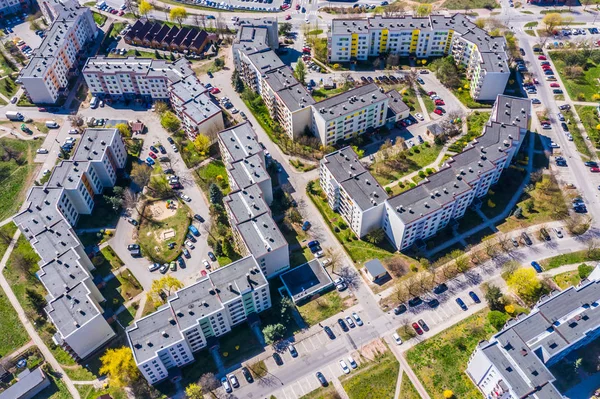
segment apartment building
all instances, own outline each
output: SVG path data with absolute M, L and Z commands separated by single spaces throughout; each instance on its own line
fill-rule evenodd
M 404 57 L 426 58 L 452 55 L 456 63 L 465 67 L 468 78 L 471 82 L 470 94 L 474 99 L 482 101 L 495 99 L 497 95 L 503 93 L 510 74 L 507 61 L 506 42 L 503 37 L 493 37 L 477 26 L 461 13 L 450 16 L 436 15 L 425 17 L 408 16 L 387 18 L 379 16 L 365 19 L 337 19 L 332 21 L 331 29 L 328 35 L 328 62 L 348 62 L 358 60 L 364 60 L 384 54 L 394 54 Z
M 28 194 L 26 201 L 26 209 L 14 216 L 13 220 L 40 258 L 37 276 L 47 291 L 48 306 L 44 309 L 57 330 L 52 340 L 77 360 L 86 358 L 116 335 L 105 319 L 100 303 L 105 300 L 94 282 L 91 272 L 95 269 L 73 229 L 80 215 L 92 213 L 94 196 L 115 184 L 118 171 L 124 167 L 126 162 L 126 149 L 117 129 L 86 129 L 74 153 L 72 160 L 62 162 L 55 167 L 47 183 L 42 187 L 33 187 Z
M 0 17 L 4 18 L 16 14 L 20 14 L 29 11 L 32 3 L 28 0 L 0 0 Z
M 241 17 L 236 23 L 240 27 L 240 31 L 248 27 L 248 28 L 261 30 L 265 32 L 266 39 L 266 43 L 271 49 L 275 50 L 279 48 L 279 43 L 278 22 L 276 17 L 249 18 L 245 17 Z
M 384 202 L 389 198 L 386 192 L 360 162 L 355 152 L 349 146 L 329 154 L 322 159 L 320 165 L 320 184 L 327 196 L 329 206 L 335 211 L 339 212 L 358 237 L 363 237 L 371 231 L 380 228 L 385 206 Z
M 181 29 L 176 26 L 170 27 L 159 22 L 152 22 L 148 20 L 137 20 L 123 38 L 126 43 L 129 44 L 165 50 L 178 51 L 188 54 L 202 54 L 207 46 L 217 41 L 217 34 L 210 34 L 203 30 L 188 28 Z
M 27 66 L 21 70 L 19 78 L 28 97 L 33 103 L 48 104 L 54 104 L 60 97 L 68 94 L 68 84 L 70 79 L 79 73 L 78 68 L 81 55 L 85 53 L 89 44 L 96 35 L 97 28 L 89 8 L 76 5 L 69 5 L 61 9 L 40 45 L 35 51 Z
M 359 135 L 376 128 L 383 126 L 387 122 L 388 103 L 390 98 L 373 83 L 352 89 L 311 105 L 312 111 L 312 133 L 318 137 L 324 145 L 330 145 L 342 140 L 349 139 L 355 135 Z
M 251 255 L 255 258 L 264 274 L 269 279 L 290 268 L 288 243 L 272 218 L 268 205 L 273 201 L 272 186 L 270 177 L 266 171 L 265 156 L 255 132 L 248 122 L 223 131 L 218 134 L 219 145 L 232 190 L 230 194 L 224 198 L 224 204 L 231 224 L 235 246 L 242 255 L 247 256 Z
M 235 326 L 247 320 L 250 315 L 259 313 L 271 307 L 271 301 L 267 279 L 253 256 L 248 256 L 210 273 L 196 282 L 177 291 L 167 299 L 166 303 L 155 312 L 137 321 L 125 331 L 133 353 L 134 359 L 141 373 L 152 385 L 168 377 L 168 370 L 174 367 L 180 367 L 194 361 L 193 353 L 204 348 L 218 337 L 228 333 Z
M 529 100 L 501 95 L 497 97 L 489 122 L 485 125 L 481 136 L 477 137 L 464 151 L 448 159 L 437 172 L 425 178 L 418 186 L 390 198 L 360 163 L 354 151 L 348 147 L 327 155 L 320 163 L 320 184 L 327 196 L 330 207 L 340 213 L 358 236 L 362 237 L 373 229 L 382 228 L 388 239 L 398 250 L 402 251 L 434 235 L 452 220 L 461 218 L 473 201 L 486 195 L 491 185 L 497 183 L 504 169 L 509 166 L 528 129 L 531 112 Z
M 42 13 L 44 19 L 49 26 L 63 13 L 68 13 L 69 9 L 79 6 L 79 3 L 74 0 L 37 0 L 37 3 Z
M 508 321 L 502 330 L 487 341 L 480 342 L 471 356 L 466 372 L 469 377 L 486 398 L 519 398 L 562 399 L 563 397 L 554 385 L 555 378 L 548 368 L 556 363 L 573 351 L 588 344 L 600 336 L 600 321 L 598 306 L 600 298 L 600 270 L 597 265 L 591 275 L 576 287 L 572 286 L 560 292 L 555 291 L 541 298 L 528 315 L 522 314 Z
M 212 136 L 225 127 L 221 108 L 211 100 L 207 90 L 196 77 L 188 61 L 182 58 L 174 62 L 167 61 L 132 57 L 121 59 L 102 57 L 93 57 L 88 59 L 83 69 L 84 78 L 92 94 L 101 98 L 109 98 L 115 101 L 133 99 L 148 101 L 162 100 L 171 102 L 172 107 L 179 118 L 186 133 L 192 138 L 201 133 Z

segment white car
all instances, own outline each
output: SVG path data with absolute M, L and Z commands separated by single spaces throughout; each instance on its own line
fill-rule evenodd
M 397 333 L 394 333 L 392 336 L 397 345 L 401 345 L 402 343 L 402 339 L 400 337 Z
M 351 317 L 350 318 L 349 316 L 345 318 L 346 321 L 350 328 L 355 328 L 355 324 Z
M 424 119 L 423 115 L 419 113 L 417 113 L 414 115 L 418 120 L 423 121 Z
M 239 383 L 236 376 L 234 374 L 230 374 L 228 377 L 230 381 L 233 388 L 237 388 L 239 387 Z
M 15 96 L 11 98 L 11 103 L 13 104 L 17 102 L 18 98 L 19 97 Z
M 50 170 L 49 169 L 45 169 L 43 172 L 44 177 L 45 176 L 50 173 Z
M 210 269 L 211 266 L 210 266 L 209 262 L 205 259 L 203 259 L 202 262 L 205 268 Z
M 48 150 L 44 148 L 40 148 L 38 149 L 37 149 L 36 153 L 39 154 L 48 154 Z
M 178 149 L 175 144 L 172 144 L 172 149 L 175 151 L 173 152 L 178 152 Z
M 556 143 L 552 141 L 550 144 L 550 147 L 553 148 L 560 148 L 560 146 Z
M 349 374 L 350 372 L 350 370 L 344 360 L 340 360 L 339 362 L 340 366 L 345 374 Z
M 185 243 L 185 245 L 191 249 L 194 249 L 195 248 L 193 243 L 189 240 L 186 240 Z
M 152 272 L 159 269 L 161 266 L 161 264 L 157 263 L 155 263 L 150 265 L 149 264 L 148 268 L 150 272 Z
M 181 195 L 179 195 L 181 199 L 185 200 L 186 202 L 190 202 L 191 200 L 191 198 L 185 194 L 181 193 L 179 194 Z
M 232 108 L 230 112 L 233 114 L 235 114 L 239 112 L 240 111 L 235 108 Z
M 70 134 L 77 134 L 80 132 L 76 129 L 72 129 L 67 132 Z
M 363 322 L 359 316 L 355 311 L 354 313 L 353 311 L 352 316 L 356 322 L 356 323 L 358 326 L 362 326 L 363 324 Z
M 73 143 L 77 140 L 76 139 L 72 137 L 68 137 L 65 141 L 65 143 Z
M 348 358 L 347 359 L 350 365 L 350 366 L 352 369 L 356 369 L 357 367 L 357 363 L 355 361 L 352 356 L 348 356 Z

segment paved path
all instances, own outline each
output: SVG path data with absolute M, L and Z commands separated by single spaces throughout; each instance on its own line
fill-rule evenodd
M 404 373 L 402 367 L 402 366 L 399 362 L 399 369 L 398 376 L 396 384 L 395 393 L 394 399 L 403 399 L 405 398 L 400 398 L 400 396 L 402 380 Z
M 338 393 L 341 399 L 349 399 L 349 398 L 340 381 L 337 377 L 334 377 L 332 380 L 333 385 L 336 390 Z
M 137 320 L 141 318 L 143 313 L 143 311 L 147 301 L 147 295 L 143 295 L 141 299 L 140 298 L 139 306 L 136 312 L 135 316 L 135 320 Z
M 30 341 L 21 347 L 17 349 L 11 353 L 4 356 L 4 359 L 12 359 L 19 356 L 25 351 L 31 347 L 36 345 L 34 343 L 31 339 Z
M 17 230 L 9 246 L 0 263 L 0 285 L 4 291 L 7 297 L 15 309 L 20 320 L 35 344 L 39 349 L 47 362 L 51 365 L 55 372 L 59 373 L 68 390 L 74 399 L 80 399 L 80 395 L 72 381 L 64 371 L 62 367 L 58 362 L 40 337 L 27 317 L 23 308 L 14 294 L 10 285 L 3 275 L 3 271 L 10 256 L 20 235 L 20 230 Z
M 420 395 L 422 399 L 431 399 L 429 395 L 424 387 L 408 363 L 404 356 L 404 351 L 409 348 L 400 347 L 394 342 L 392 342 L 391 336 L 386 335 L 384 339 L 387 343 L 395 357 L 396 357 L 400 364 L 400 374 L 398 378 L 396 390 L 397 396 L 399 391 L 402 377 L 401 376 L 402 371 L 404 371 Z M 412 346 L 410 347 L 414 346 L 414 342 Z

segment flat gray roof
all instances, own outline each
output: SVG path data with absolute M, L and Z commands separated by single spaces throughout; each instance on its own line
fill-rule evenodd
M 196 324 L 201 319 L 213 313 L 222 309 L 223 307 L 217 293 L 208 277 L 205 277 L 200 280 L 176 292 L 168 301 L 179 324 L 181 330 L 184 330 Z
M 313 259 L 307 263 L 305 263 L 281 274 L 280 278 L 284 284 L 289 294 L 295 302 L 299 301 L 332 286 L 333 284 L 331 277 L 317 259 Z
M 204 94 L 200 94 L 200 95 L 189 101 L 183 105 L 183 112 L 188 116 L 195 122 L 199 124 L 208 119 L 220 113 L 222 109 L 212 102 L 208 95 Z
M 63 337 L 68 336 L 95 317 L 102 314 L 89 297 L 89 290 L 84 284 L 80 282 L 68 291 L 51 301 L 46 308 L 47 313 Z
M 224 204 L 229 210 L 232 217 L 233 217 L 232 224 L 238 224 L 246 221 L 264 213 L 270 212 L 270 209 L 264 200 L 262 190 L 255 184 L 244 189 L 233 192 L 224 198 Z
M 338 183 L 351 179 L 355 176 L 364 174 L 365 173 L 369 173 L 359 160 L 357 155 L 351 147 L 347 146 L 337 151 L 335 151 L 326 155 L 321 162 L 329 171 Z
M 90 276 L 86 269 L 81 267 L 79 263 L 80 256 L 73 250 L 71 249 L 41 267 L 37 274 L 49 293 L 54 297 L 58 297 L 62 294 L 68 291 L 77 284 Z
M 243 189 L 270 179 L 270 176 L 265 169 L 259 156 L 256 154 L 231 164 L 227 169 L 229 174 L 233 180 L 240 189 Z
M 482 52 L 480 53 L 482 61 L 481 67 L 489 72 L 510 72 L 509 69 L 505 52 L 496 51 L 494 52 Z
M 254 66 L 258 69 L 259 73 L 265 73 L 269 71 L 283 67 L 285 65 L 274 51 L 270 50 L 246 55 Z
M 255 218 L 249 220 L 236 226 L 249 251 L 253 256 L 258 257 L 266 254 L 271 251 L 287 245 L 287 242 L 274 221 L 269 214 L 265 213 Z
M 41 366 L 32 370 L 26 369 L 18 375 L 18 381 L 14 384 L 2 392 L 0 392 L 0 399 L 17 399 L 25 397 L 30 397 L 32 391 L 43 385 L 46 386 L 50 385 L 50 381 L 43 371 Z
M 499 123 L 503 123 L 507 125 L 514 125 L 522 129 L 528 129 L 528 121 L 531 114 L 531 101 L 526 98 L 520 98 L 503 95 L 499 95 L 496 100 L 493 111 L 493 120 Z
M 187 101 L 198 96 L 199 95 L 207 92 L 208 90 L 201 83 L 195 75 L 191 75 L 171 85 L 170 92 L 179 98 L 183 101 Z
M 347 91 L 321 101 L 312 105 L 315 109 L 314 112 L 327 121 L 337 118 L 341 116 L 351 114 L 361 109 L 388 100 L 386 94 L 381 92 L 376 84 L 371 83 Z
M 387 273 L 387 271 L 379 259 L 372 259 L 364 264 L 369 273 L 373 276 L 377 276 L 384 273 Z
M 210 279 L 217 291 L 221 302 L 225 304 L 230 301 L 239 298 L 241 299 L 241 295 L 258 288 L 267 285 L 267 281 L 258 264 L 255 258 L 251 256 L 248 256 L 221 268 L 217 269 L 209 275 Z
M 89 129 L 89 128 L 85 130 L 83 135 L 79 141 L 73 155 L 73 160 L 80 161 L 101 160 L 106 150 L 113 142 L 119 134 L 117 128 L 107 129 L 95 129 L 97 128 Z
M 231 162 L 236 162 L 263 151 L 260 145 L 256 133 L 248 121 L 230 128 L 222 131 L 218 133 L 219 140 L 231 158 Z
M 52 187 L 63 187 L 71 190 L 76 189 L 80 182 L 83 173 L 88 170 L 90 164 L 86 161 L 61 161 L 61 163 L 54 168 L 50 178 L 48 181 L 48 185 Z
M 63 217 L 56 205 L 63 194 L 63 188 L 47 188 L 37 186 L 31 188 L 25 203 L 29 204 L 27 208 L 13 217 L 14 223 L 21 227 L 24 234 L 27 238 L 35 236 L 63 219 Z
M 32 238 L 30 236 L 26 236 L 41 258 L 41 262 L 44 263 L 49 262 L 54 259 L 59 255 L 72 248 L 75 248 L 81 245 L 76 235 L 67 221 L 63 217 L 61 220 Z
M 388 107 L 396 114 L 400 114 L 411 109 L 409 107 L 402 99 L 402 95 L 396 90 L 390 90 L 385 94 L 390 98 L 388 102 Z

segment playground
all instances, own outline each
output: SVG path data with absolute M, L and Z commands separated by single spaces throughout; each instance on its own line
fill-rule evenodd
M 160 263 L 167 263 L 176 259 L 181 253 L 181 249 L 191 220 L 189 211 L 187 207 L 175 200 L 162 200 L 149 203 L 144 210 L 144 216 L 142 219 L 138 236 L 139 244 L 152 261 Z

